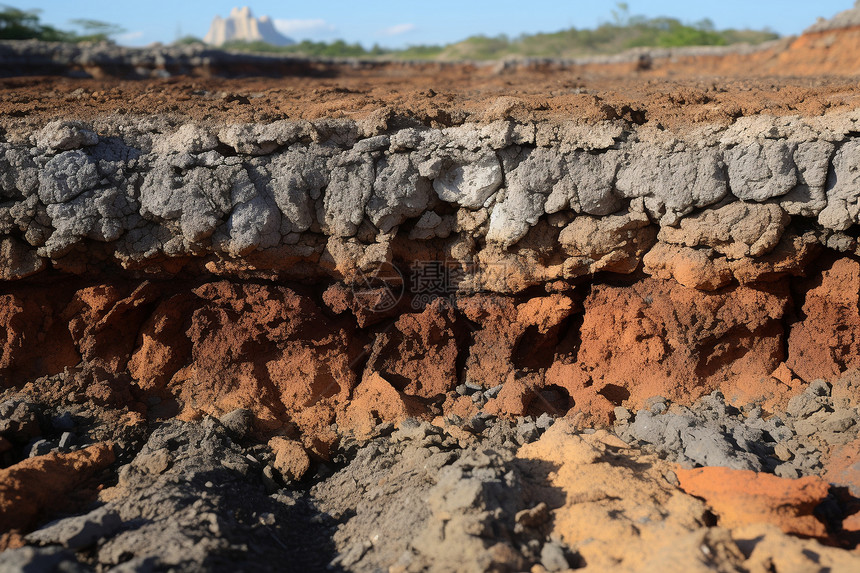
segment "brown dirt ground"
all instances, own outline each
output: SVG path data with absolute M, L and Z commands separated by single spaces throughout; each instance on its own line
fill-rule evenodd
M 434 74 L 415 73 L 401 76 L 358 74 L 325 79 L 301 77 L 228 79 L 178 77 L 160 80 L 76 79 L 53 77 L 0 79 L 0 124 L 5 127 L 43 124 L 53 119 L 91 119 L 108 114 L 131 115 L 168 114 L 180 119 L 217 123 L 268 122 L 283 119 L 351 118 L 359 120 L 384 107 L 396 115 L 437 127 L 502 119 L 589 122 L 620 118 L 637 123 L 648 123 L 671 129 L 694 123 L 729 124 L 739 117 L 759 114 L 816 116 L 826 112 L 855 109 L 860 103 L 860 90 L 856 81 L 839 77 L 732 79 L 719 78 L 678 80 L 655 78 L 636 73 L 616 78 L 584 77 L 571 72 L 548 74 L 530 71 L 508 75 L 469 75 L 466 67 Z

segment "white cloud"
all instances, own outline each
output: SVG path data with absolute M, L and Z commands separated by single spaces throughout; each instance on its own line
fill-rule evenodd
M 275 28 L 284 35 L 301 38 L 319 36 L 329 35 L 336 32 L 336 27 L 322 19 L 309 19 L 305 20 L 299 19 L 275 19 L 274 24 Z
M 135 31 L 133 32 L 128 32 L 117 35 L 116 38 L 119 41 L 130 41 L 139 39 L 144 36 L 144 31 Z
M 380 31 L 381 34 L 385 36 L 396 36 L 406 34 L 415 30 L 416 29 L 416 25 L 412 23 L 403 23 L 388 27 Z

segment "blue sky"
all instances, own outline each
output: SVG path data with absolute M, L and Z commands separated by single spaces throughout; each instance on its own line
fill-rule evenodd
M 615 2 L 585 0 L 430 0 L 422 2 L 410 0 L 383 1 L 375 0 L 326 0 L 295 2 L 256 0 L 248 3 L 255 16 L 268 15 L 275 20 L 279 28 L 295 39 L 331 40 L 339 38 L 369 46 L 375 43 L 390 47 L 454 42 L 475 34 L 516 36 L 522 33 L 550 32 L 571 27 L 590 28 L 611 20 Z M 227 16 L 238 0 L 222 1 L 142 0 L 138 2 L 115 0 L 0 0 L 20 9 L 40 9 L 42 21 L 60 28 L 72 28 L 68 21 L 77 18 L 96 19 L 121 25 L 127 32 L 116 40 L 126 45 L 144 45 L 158 41 L 166 43 L 173 41 L 178 33 L 203 37 L 214 15 Z M 673 16 L 690 23 L 709 17 L 719 28 L 768 27 L 784 35 L 799 33 L 819 17 L 829 17 L 853 6 L 853 0 L 728 0 L 701 2 L 674 0 L 629 0 L 630 13 L 650 16 Z

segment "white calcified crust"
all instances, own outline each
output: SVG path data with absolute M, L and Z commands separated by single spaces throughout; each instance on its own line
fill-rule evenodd
M 677 256 L 718 268 L 719 280 L 687 281 L 702 289 L 743 278 L 729 268 L 738 261 L 754 262 L 771 255 L 767 274 L 786 264 L 772 255 L 781 245 L 792 258 L 813 242 L 847 252 L 858 248 L 849 228 L 860 222 L 860 140 L 854 139 L 860 112 L 811 118 L 762 116 L 740 119 L 730 127 L 698 126 L 679 134 L 607 121 L 587 126 L 561 123 L 521 124 L 505 121 L 440 129 L 409 128 L 385 134 L 349 120 L 218 126 L 186 124 L 176 128 L 159 119 L 104 119 L 93 125 L 54 121 L 34 133 L 9 135 L 0 146 L 0 225 L 3 278 L 20 278 L 71 260 L 90 265 L 88 251 L 98 251 L 98 265 L 113 262 L 127 268 L 141 268 L 177 257 L 205 260 L 210 269 L 228 269 L 247 259 L 255 270 L 285 271 L 298 261 L 309 262 L 342 279 L 413 249 L 416 254 L 431 252 L 476 270 L 461 286 L 504 291 L 600 271 L 633 272 L 645 257 L 645 272 L 672 276 Z M 511 266 L 516 280 L 493 278 L 483 270 L 498 263 Z

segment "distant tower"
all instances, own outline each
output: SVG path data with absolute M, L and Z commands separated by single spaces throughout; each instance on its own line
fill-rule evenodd
M 251 42 L 263 42 L 280 46 L 295 44 L 293 40 L 280 34 L 275 28 L 271 18 L 264 16 L 258 19 L 254 18 L 249 7 L 240 8 L 233 7 L 228 18 L 224 19 L 219 16 L 215 16 L 209 30 L 204 39 L 205 43 L 216 46 L 220 46 L 228 42 L 238 41 Z

